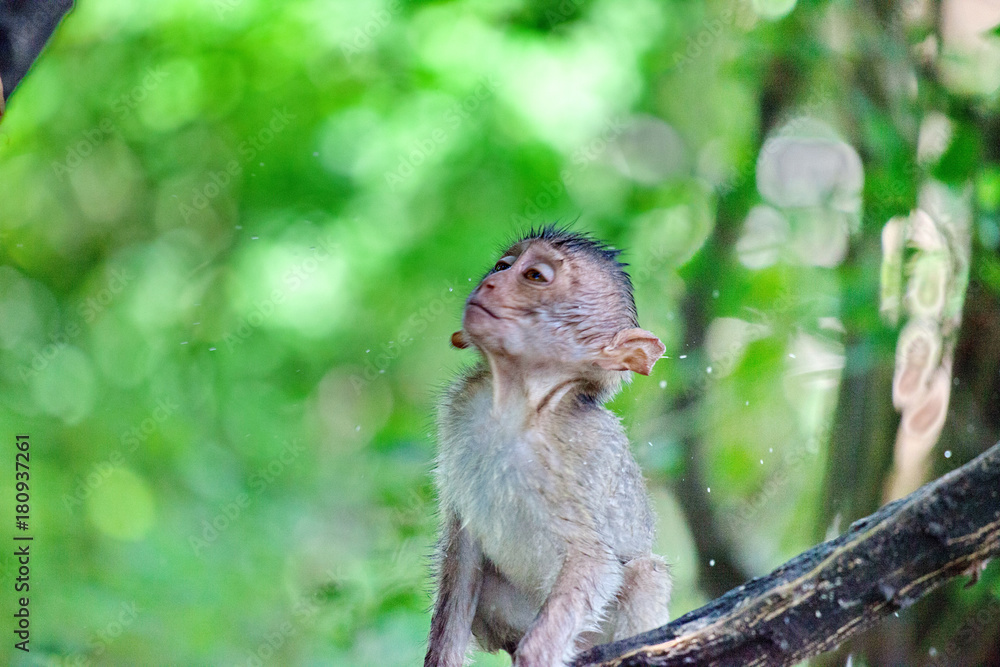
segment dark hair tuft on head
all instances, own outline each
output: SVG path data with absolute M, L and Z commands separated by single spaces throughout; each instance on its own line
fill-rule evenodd
M 556 222 L 536 228 L 532 228 L 518 241 L 531 240 L 544 240 L 554 246 L 584 252 L 594 257 L 613 262 L 623 269 L 627 265 L 618 260 L 621 250 L 613 248 L 604 242 L 594 238 L 588 233 L 573 231 L 567 226 L 560 226 Z

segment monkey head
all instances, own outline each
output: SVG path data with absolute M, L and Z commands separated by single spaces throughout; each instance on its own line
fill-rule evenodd
M 619 252 L 588 236 L 553 227 L 531 232 L 510 246 L 467 298 L 461 330 L 452 336 L 452 344 L 460 348 L 474 346 L 492 363 L 499 360 L 529 369 L 547 369 L 595 383 L 604 390 L 615 391 L 630 370 L 647 376 L 665 348 L 655 335 L 638 327 L 630 278 L 617 258 Z

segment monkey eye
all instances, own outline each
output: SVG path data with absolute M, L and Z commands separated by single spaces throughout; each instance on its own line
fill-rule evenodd
M 505 270 L 511 267 L 515 258 L 511 256 L 505 256 L 496 263 L 491 272 L 497 272 Z
M 524 278 L 532 282 L 541 283 L 547 283 L 551 281 L 554 276 L 554 272 L 551 266 L 544 263 L 540 263 L 530 267 L 522 274 Z

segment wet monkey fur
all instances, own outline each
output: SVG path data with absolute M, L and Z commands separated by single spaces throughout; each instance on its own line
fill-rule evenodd
M 482 359 L 450 386 L 439 407 L 436 479 L 442 524 L 437 561 L 437 592 L 424 667 L 460 667 L 473 636 L 485 651 L 507 650 L 517 667 L 561 667 L 583 648 L 650 630 L 667 622 L 671 583 L 666 563 L 652 552 L 654 521 L 643 479 L 618 418 L 603 406 L 635 372 L 647 376 L 665 348 L 656 335 L 639 328 L 630 280 L 614 250 L 589 236 L 554 227 L 533 231 L 509 247 L 466 300 L 461 330 L 452 336 L 453 346 L 475 348 Z

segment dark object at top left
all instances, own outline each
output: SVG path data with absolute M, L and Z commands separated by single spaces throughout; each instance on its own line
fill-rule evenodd
M 64 15 L 72 8 L 73 0 L 0 0 L 0 87 L 3 101 L 7 100 L 14 89 L 21 81 L 46 44 Z M 0 114 L 4 105 L 0 101 Z

